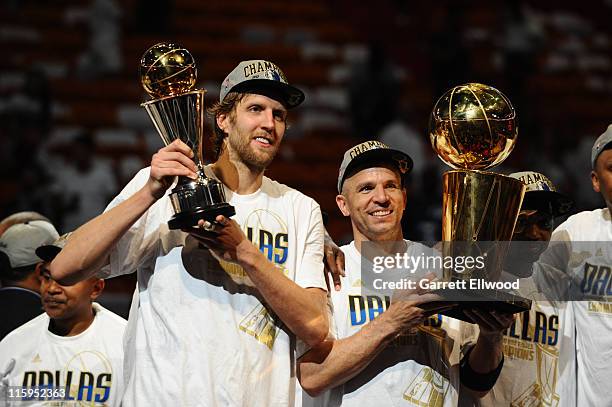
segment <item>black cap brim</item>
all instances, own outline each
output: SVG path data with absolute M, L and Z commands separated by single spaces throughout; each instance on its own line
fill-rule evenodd
M 345 170 L 339 189 L 341 190 L 344 182 L 348 177 L 352 176 L 355 171 L 366 168 L 372 163 L 385 163 L 387 162 L 397 167 L 400 173 L 402 178 L 412 170 L 413 166 L 413 159 L 405 153 L 398 150 L 385 148 L 377 148 L 362 153 L 357 156 L 350 162 Z
M 570 198 L 560 193 L 553 191 L 527 191 L 525 195 L 522 206 L 522 209 L 541 209 L 549 204 L 550 204 L 550 208 L 554 217 L 562 216 L 570 213 L 574 205 L 574 201 Z
M 41 259 L 46 262 L 51 262 L 57 255 L 61 250 L 61 248 L 57 246 L 53 245 L 45 245 L 39 247 L 35 250 L 35 254 Z
M 254 93 L 263 95 L 279 101 L 288 109 L 291 109 L 301 104 L 305 99 L 305 95 L 300 89 L 282 82 L 266 79 L 253 79 L 236 84 L 229 92 Z

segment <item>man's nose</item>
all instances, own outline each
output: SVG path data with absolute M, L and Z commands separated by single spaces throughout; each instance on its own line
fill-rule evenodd
M 262 128 L 266 129 L 266 130 L 270 131 L 274 129 L 274 115 L 272 111 L 272 109 L 265 109 L 262 114 Z
M 383 185 L 377 185 L 374 191 L 374 198 L 377 203 L 387 203 L 389 200 L 389 196 L 386 189 Z
M 531 224 L 526 228 L 525 235 L 529 238 L 536 241 L 544 240 L 544 236 L 543 231 L 538 225 L 534 223 L 535 224 Z
M 53 279 L 49 279 L 47 290 L 48 293 L 53 294 L 57 294 L 62 292 L 62 289 L 60 285 L 54 280 Z

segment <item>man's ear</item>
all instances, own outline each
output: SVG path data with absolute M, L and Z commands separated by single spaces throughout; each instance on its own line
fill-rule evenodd
M 223 132 L 227 134 L 228 132 L 227 128 L 229 121 L 229 114 L 227 114 L 223 113 L 216 116 L 215 120 L 216 120 L 217 125 Z
M 336 202 L 338 207 L 344 216 L 346 217 L 350 216 L 350 211 L 349 211 L 346 199 L 343 195 L 340 194 L 336 196 Z
M 595 170 L 592 170 L 591 173 L 591 179 L 593 190 L 598 193 L 600 193 L 600 185 L 599 181 L 598 176 Z
M 35 269 L 35 274 L 36 278 L 41 282 L 43 277 L 42 274 L 44 262 L 40 262 L 36 264 Z
M 92 289 L 92 291 L 90 295 L 90 299 L 93 301 L 99 297 L 103 290 L 105 286 L 105 280 L 103 279 L 97 279 L 94 283 Z

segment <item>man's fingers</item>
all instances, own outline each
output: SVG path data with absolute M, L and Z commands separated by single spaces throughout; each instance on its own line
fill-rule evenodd
M 218 224 L 222 226 L 226 226 L 229 224 L 230 220 L 224 216 L 223 215 L 219 215 L 215 218 L 215 222 Z
M 340 291 L 341 287 L 341 282 L 340 275 L 335 273 L 332 273 L 332 278 L 334 285 L 336 291 Z
M 341 271 L 337 267 L 336 261 L 336 257 L 333 249 L 329 248 L 330 247 L 325 247 L 324 253 L 325 257 L 325 261 L 324 262 L 326 278 L 327 280 L 327 273 L 331 274 L 335 290 L 339 291 L 341 287 L 340 275 Z
M 162 166 L 167 165 L 172 162 L 176 162 L 181 164 L 195 172 L 197 171 L 197 167 L 195 163 L 191 158 L 180 152 L 162 152 L 160 151 L 157 155 L 157 161 L 158 165 Z
M 338 272 L 342 277 L 346 277 L 345 270 L 345 258 L 344 254 L 341 250 L 337 250 L 335 260 L 336 265 Z
M 171 143 L 160 150 L 161 151 L 176 151 L 181 153 L 185 155 L 190 158 L 194 158 L 194 154 L 190 147 L 181 140 L 180 139 L 176 139 Z

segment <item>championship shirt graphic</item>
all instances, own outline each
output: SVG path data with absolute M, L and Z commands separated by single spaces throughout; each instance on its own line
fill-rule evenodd
M 277 266 L 278 270 L 287 276 L 288 272 L 284 266 L 287 260 L 289 252 L 289 239 L 287 226 L 280 216 L 266 209 L 258 209 L 251 212 L 246 218 L 242 228 L 247 237 L 266 257 L 270 261 Z M 254 337 L 258 341 L 267 346 L 271 351 L 282 322 L 260 302 L 256 307 L 249 312 L 240 322 L 238 328 L 243 332 Z M 220 266 L 235 280 L 240 278 L 244 284 L 253 285 L 241 266 L 220 260 Z
M 113 380 L 113 371 L 111 363 L 105 355 L 98 351 L 85 350 L 74 354 L 67 362 L 63 370 L 27 370 L 23 373 L 22 388 L 46 387 L 66 389 L 65 396 L 62 400 L 46 401 L 43 405 L 56 406 L 108 406 Z M 45 362 L 37 353 L 35 357 L 37 363 Z
M 538 308 L 518 315 L 515 321 L 505 334 L 503 340 L 504 353 L 508 359 L 512 359 L 536 366 L 536 375 L 523 391 L 511 401 L 511 407 L 520 407 L 537 405 L 542 406 L 558 406 L 560 398 L 556 390 L 558 375 L 560 329 L 558 313 L 546 313 Z
M 582 280 L 580 283 L 580 290 L 581 294 L 588 298 L 598 299 L 600 301 L 588 301 L 588 313 L 595 314 L 608 317 L 612 317 L 612 267 L 605 265 L 591 264 L 585 261 L 584 264 L 584 272 Z M 597 254 L 601 257 L 601 253 L 595 253 Z

